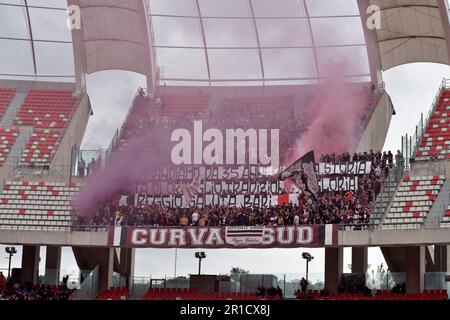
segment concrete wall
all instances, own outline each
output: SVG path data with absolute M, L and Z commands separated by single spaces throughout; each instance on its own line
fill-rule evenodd
M 53 231 L 49 232 L 41 231 L 23 231 L 1 230 L 0 233 L 0 244 L 31 245 L 47 245 L 70 246 L 107 246 L 108 236 L 108 232 L 63 232 Z
M 13 170 L 13 168 L 9 166 L 2 166 L 4 167 L 0 167 L 0 183 L 4 184 L 4 182 L 8 181 Z
M 351 231 L 339 231 L 338 236 L 338 243 L 335 247 L 357 247 L 384 246 L 388 247 L 403 246 L 430 245 L 439 245 L 450 244 L 450 228 L 436 228 L 428 228 L 405 230 L 373 230 Z M 71 246 L 83 246 L 104 247 L 108 245 L 108 232 L 91 232 L 73 231 L 62 232 L 54 231 L 50 232 L 36 231 L 23 231 L 1 230 L 0 235 L 0 244 L 31 245 L 48 245 Z
M 371 149 L 376 150 L 382 150 L 385 143 L 385 141 L 389 128 L 392 117 L 395 112 L 392 102 L 388 94 L 385 91 L 379 100 L 378 104 L 369 122 L 357 147 L 356 152 L 362 152 L 367 151 Z
M 404 230 L 382 230 L 346 231 L 339 231 L 338 242 L 340 246 L 397 246 L 420 245 L 446 244 L 450 243 L 450 228 L 441 228 L 427 228 Z
M 61 142 L 58 150 L 52 163 L 52 170 L 61 170 L 58 168 L 64 168 L 64 173 L 70 174 L 70 168 L 72 151 L 72 147 L 75 145 L 79 147 L 81 145 L 85 132 L 91 112 L 91 106 L 89 98 L 86 94 L 81 99 L 81 101 L 67 129 Z
M 429 176 L 444 175 L 446 178 L 450 176 L 450 160 L 442 160 L 440 161 L 425 161 L 411 162 L 410 176 Z

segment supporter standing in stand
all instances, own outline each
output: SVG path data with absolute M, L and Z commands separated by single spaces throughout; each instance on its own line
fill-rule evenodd
M 84 177 L 85 171 L 85 166 L 86 166 L 85 162 L 83 158 L 81 158 L 78 162 L 78 173 L 80 177 Z
M 192 214 L 191 219 L 192 223 L 191 223 L 193 226 L 197 226 L 200 218 L 200 215 L 198 211 L 199 211 L 198 208 L 195 208 L 194 212 Z
M 2 272 L 0 272 L 0 290 L 2 290 L 5 286 L 5 282 L 6 280 Z
M 397 178 L 400 178 L 402 175 L 403 177 L 404 165 L 404 159 L 403 155 L 399 149 L 395 157 L 397 169 Z
M 179 226 L 187 226 L 189 225 L 189 221 L 185 214 L 184 213 L 180 219 Z
M 306 292 L 308 285 L 308 281 L 303 277 L 300 282 L 301 291 L 302 293 L 306 293 Z

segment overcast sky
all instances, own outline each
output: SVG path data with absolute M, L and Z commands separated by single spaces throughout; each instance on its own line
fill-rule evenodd
M 386 88 L 392 99 L 397 113 L 393 118 L 385 146 L 385 150 L 397 150 L 400 146 L 401 135 L 413 132 L 422 112 L 427 114 L 443 76 L 450 78 L 450 70 L 448 66 L 422 63 L 401 66 L 384 73 Z M 115 131 L 121 126 L 137 88 L 146 86 L 145 77 L 128 72 L 110 71 L 96 73 L 88 77 L 88 92 L 92 102 L 94 114 L 89 123 L 83 146 L 88 149 L 95 149 L 108 146 Z M 212 274 L 227 273 L 234 265 L 256 273 L 297 273 L 296 279 L 305 269 L 304 261 L 301 257 L 301 252 L 310 251 L 315 258 L 310 267 L 311 273 L 319 274 L 315 278 L 322 278 L 324 269 L 324 249 L 289 249 L 235 250 L 222 249 L 224 250 L 206 250 L 207 257 L 203 264 L 203 272 Z M 155 277 L 174 276 L 175 250 L 158 250 L 147 249 L 136 251 L 136 276 Z M 197 261 L 194 257 L 194 250 L 178 250 L 177 275 L 185 275 L 197 272 Z M 26 50 L 20 51 L 18 47 L 7 47 L 0 42 L 0 53 L 9 59 L 0 59 L 0 69 L 10 73 L 10 61 L 17 61 L 18 52 L 25 54 Z M 62 270 L 77 268 L 70 248 L 63 248 Z M 0 12 L 0 33 L 9 26 L 8 17 L 13 20 L 17 13 L 15 8 Z M 369 264 L 375 267 L 384 261 L 378 248 L 369 250 Z M 180 59 L 181 55 L 168 55 L 162 62 L 166 75 L 170 75 L 173 59 Z M 324 30 L 338 30 L 332 26 L 317 21 L 316 33 L 325 35 Z M 4 246 L 0 246 L 0 269 L 8 268 Z M 314 0 L 316 2 L 308 1 L 317 11 L 321 7 L 330 9 L 323 0 Z M 53 64 L 54 53 L 41 63 L 43 70 Z M 44 31 L 53 29 L 52 24 L 42 23 L 43 37 L 50 37 Z M 13 267 L 20 267 L 21 254 L 20 250 L 13 260 Z M 42 247 L 40 269 L 43 274 L 45 256 L 45 247 Z M 15 36 L 20 37 L 26 32 L 23 25 L 17 27 Z M 20 72 L 29 72 L 31 67 L 28 62 L 21 65 Z M 350 251 L 346 249 L 344 267 L 350 263 Z M 161 39 L 166 39 L 164 31 L 168 29 L 161 28 L 157 36 Z M 186 34 L 173 40 L 168 44 L 173 44 L 186 38 Z M 153 0 L 161 6 L 174 1 Z M 45 16 L 38 12 L 36 21 L 45 21 Z M 359 43 L 358 31 L 350 43 Z M 276 31 L 267 41 L 280 38 Z M 219 63 L 218 74 L 227 67 Z M 21 61 L 29 61 L 29 56 L 19 56 Z M 290 64 L 296 55 L 286 57 Z M 272 66 L 275 71 L 281 67 L 278 63 Z M 65 74 L 73 68 L 70 64 L 67 69 L 63 69 Z M 219 31 L 211 21 L 210 29 Z M 353 8 L 348 8 L 340 13 L 352 12 Z M 240 1 L 227 1 L 217 3 L 237 3 Z M 239 41 L 246 42 L 249 38 L 241 37 Z M 227 30 L 223 31 L 224 38 L 228 37 Z M 209 1 L 200 1 L 207 7 Z M 260 3 L 271 3 L 267 0 L 261 0 Z M 339 0 L 342 5 L 349 1 Z M 328 42 L 326 36 L 320 41 Z M 187 33 L 182 27 L 180 32 Z M 334 8 L 346 8 L 340 5 Z M 281 5 L 274 9 L 280 10 Z M 303 72 L 300 68 L 299 75 Z

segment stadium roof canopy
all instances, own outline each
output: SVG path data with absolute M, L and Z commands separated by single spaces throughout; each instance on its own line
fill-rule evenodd
M 359 2 L 361 13 L 371 5 L 378 6 L 381 10 L 381 29 L 375 29 L 375 39 L 378 45 L 380 63 L 383 71 L 402 64 L 414 62 L 431 62 L 449 64 L 449 36 L 450 34 L 448 12 L 448 5 L 447 1 L 441 0 L 364 0 Z
M 50 78 L 82 81 L 85 74 L 114 69 L 127 70 L 147 75 L 149 84 L 158 85 L 241 85 L 314 84 L 337 72 L 353 81 L 380 81 L 379 71 L 410 62 L 428 62 L 449 63 L 449 36 L 450 32 L 446 0 L 197 0 L 0 0 L 0 77 Z M 381 8 L 381 30 L 370 30 L 365 26 L 370 14 L 367 10 L 372 4 Z M 68 29 L 66 25 L 68 17 L 67 6 L 79 6 L 81 15 L 81 29 Z
M 45 80 L 68 81 L 73 82 L 75 73 L 72 39 L 70 29 L 66 27 L 67 17 L 67 2 L 63 0 L 54 1 L 42 0 L 0 0 L 0 75 L 1 79 Z

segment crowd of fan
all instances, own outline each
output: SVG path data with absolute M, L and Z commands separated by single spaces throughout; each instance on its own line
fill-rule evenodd
M 368 161 L 372 162 L 373 169 L 379 167 L 383 169 L 387 167 L 391 169 L 394 165 L 394 156 L 391 151 L 387 151 L 381 152 L 380 150 L 376 152 L 370 149 L 370 153 L 366 152 L 355 153 L 352 155 L 348 152 L 340 154 L 322 154 L 320 158 L 320 162 L 327 163 L 351 162 L 364 161 Z M 402 164 L 404 160 L 403 154 L 398 150 L 395 156 L 395 162 L 397 166 Z
M 193 120 L 202 120 L 204 129 L 213 128 L 224 130 L 235 127 L 245 130 L 250 128 L 257 129 L 278 129 L 283 128 L 280 132 L 280 148 L 285 151 L 280 156 L 282 162 L 284 157 L 288 157 L 294 144 L 305 130 L 305 126 L 301 118 L 295 115 L 292 104 L 291 99 L 281 100 L 279 105 L 267 110 L 253 107 L 251 108 L 238 103 L 231 105 L 227 105 L 226 109 L 215 112 L 210 111 L 202 112 L 187 112 L 177 117 L 155 116 L 155 112 L 150 109 L 151 105 L 147 96 L 137 96 L 134 101 L 133 108 L 120 132 L 119 141 L 119 149 L 126 145 L 133 137 L 144 136 L 155 129 L 171 131 L 180 128 L 192 128 Z
M 13 276 L 7 281 L 2 272 L 0 272 L 0 301 L 3 300 L 68 300 L 72 294 L 73 290 L 67 288 L 67 286 L 57 285 L 33 285 L 29 283 L 23 285 L 18 278 Z
M 298 193 L 298 204 L 290 204 L 267 207 L 239 207 L 220 205 L 212 205 L 201 208 L 171 208 L 161 205 L 140 204 L 136 205 L 131 204 L 120 206 L 112 200 L 98 207 L 94 214 L 79 217 L 78 225 L 105 226 L 194 226 L 245 226 L 260 225 L 273 226 L 315 224 L 369 224 L 370 220 L 373 201 L 381 191 L 394 165 L 387 157 L 386 164 L 375 159 L 370 174 L 359 176 L 357 191 L 319 192 L 316 196 L 306 191 Z
M 279 138 L 280 148 L 283 152 L 280 156 L 280 162 L 291 157 L 295 144 L 306 130 L 310 119 L 306 119 L 303 113 L 295 112 L 296 106 L 293 96 L 272 97 L 273 107 L 259 106 L 258 102 L 229 98 L 221 99 L 215 111 L 208 109 L 203 112 L 186 112 L 175 117 L 164 116 L 164 101 L 159 98 L 152 99 L 146 95 L 144 90 L 139 90 L 139 94 L 135 98 L 132 109 L 119 133 L 118 140 L 118 148 L 120 149 L 124 146 L 134 137 L 144 136 L 150 131 L 155 129 L 162 130 L 172 130 L 180 128 L 191 128 L 194 120 L 202 120 L 204 128 L 213 128 L 225 130 L 229 128 L 256 129 L 281 129 Z M 367 88 L 361 88 L 365 98 L 361 100 L 361 123 L 355 130 L 364 129 L 367 120 L 373 112 L 373 107 L 379 98 L 371 88 L 370 95 L 366 97 Z
M 369 176 L 359 176 L 358 191 L 324 192 L 314 196 L 307 193 L 299 193 L 299 205 L 287 205 L 264 208 L 247 208 L 223 206 L 208 206 L 204 208 L 184 209 L 173 209 L 158 205 L 119 206 L 110 202 L 100 206 L 94 214 L 81 215 L 77 224 L 99 226 L 116 225 L 178 226 L 197 225 L 203 226 L 285 225 L 339 223 L 350 224 L 366 224 L 370 222 L 371 202 L 380 192 L 394 165 L 394 155 L 390 152 L 371 152 L 351 155 L 347 153 L 339 155 L 322 155 L 320 161 L 325 162 L 356 161 L 372 161 L 372 171 Z M 251 110 L 240 104 L 227 106 L 222 112 L 230 112 L 225 116 L 219 112 L 216 116 L 210 111 L 206 114 L 185 114 L 176 118 L 162 117 L 152 117 L 148 96 L 142 93 L 136 97 L 132 110 L 119 136 L 119 147 L 125 145 L 133 136 L 141 136 L 153 129 L 167 130 L 192 126 L 192 120 L 202 118 L 204 123 L 204 128 L 211 127 L 223 129 L 238 125 L 242 128 L 284 128 L 280 133 L 280 148 L 283 156 L 288 157 L 292 148 L 304 130 L 304 120 L 296 117 L 291 99 L 284 100 L 273 110 L 284 110 L 279 112 L 268 112 Z M 86 167 L 81 165 L 82 171 Z

